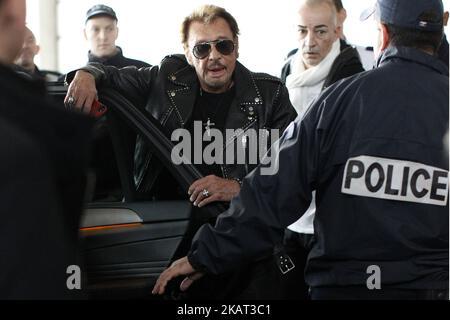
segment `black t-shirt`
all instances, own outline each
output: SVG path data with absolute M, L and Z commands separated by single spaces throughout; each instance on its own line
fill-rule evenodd
M 194 136 L 194 121 L 202 122 L 202 136 L 206 134 L 210 133 L 209 129 L 219 129 L 225 137 L 225 125 L 230 106 L 235 95 L 235 90 L 233 86 L 231 89 L 223 93 L 209 93 L 201 90 L 196 100 L 188 128 L 193 138 L 192 141 L 192 163 L 194 163 L 194 139 L 203 139 L 199 137 Z M 219 164 L 214 164 L 210 165 L 205 163 L 202 156 L 202 164 L 196 164 L 196 166 L 204 176 L 211 175 L 215 175 L 219 177 L 224 177 Z M 214 141 L 214 137 L 211 142 L 206 141 L 202 142 L 202 153 L 208 145 Z

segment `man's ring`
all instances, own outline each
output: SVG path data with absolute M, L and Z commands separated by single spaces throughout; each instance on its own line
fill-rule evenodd
M 207 196 L 208 198 L 210 194 L 208 190 L 206 189 L 204 189 L 202 193 L 203 196 L 207 198 Z
M 67 104 L 68 106 L 72 106 L 74 104 L 75 100 L 73 96 L 69 96 L 67 100 Z

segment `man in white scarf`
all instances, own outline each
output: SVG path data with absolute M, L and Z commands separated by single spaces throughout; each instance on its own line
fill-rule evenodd
M 320 94 L 323 89 L 339 80 L 357 73 L 364 71 L 357 50 L 341 40 L 343 19 L 339 16 L 335 2 L 331 0 L 302 0 L 298 14 L 298 36 L 299 44 L 298 51 L 290 57 L 282 72 L 282 77 L 286 76 L 285 80 L 289 93 L 290 99 L 299 116 L 303 117 L 309 105 Z M 296 271 L 285 278 L 283 286 L 287 297 L 291 296 L 291 290 L 298 296 L 302 296 L 302 290 L 300 282 L 303 278 L 302 266 L 305 262 L 307 252 L 301 246 L 308 247 L 314 233 L 313 225 L 316 208 L 314 191 L 310 207 L 298 221 L 288 227 L 286 235 L 286 250 L 297 266 Z
M 328 0 L 302 0 L 298 16 L 299 49 L 292 61 L 291 68 L 291 73 L 286 79 L 286 85 L 289 91 L 291 101 L 300 116 L 304 114 L 305 110 L 312 100 L 319 95 L 330 72 L 333 64 L 340 53 L 340 45 L 339 36 L 341 31 L 341 27 L 338 23 L 336 10 L 334 4 Z
M 329 0 L 302 0 L 298 14 L 298 22 L 299 50 L 292 59 L 291 66 L 291 72 L 286 79 L 286 85 L 289 91 L 291 101 L 299 116 L 302 117 L 310 103 L 319 95 L 323 88 L 337 57 L 341 54 L 340 36 L 342 27 L 338 20 L 337 11 L 333 2 Z M 310 207 L 302 218 L 288 228 L 291 230 L 300 233 L 313 234 L 313 220 L 315 212 L 315 196 Z
M 339 80 L 357 73 L 364 71 L 359 55 L 356 49 L 348 45 L 341 39 L 344 17 L 339 16 L 343 11 L 338 12 L 336 4 L 333 0 L 301 0 L 298 16 L 298 33 L 299 47 L 297 52 L 291 57 L 284 69 L 288 68 L 287 75 L 285 79 L 291 102 L 301 118 L 313 100 L 320 94 L 323 89 Z M 313 193 L 313 200 L 309 209 L 298 221 L 288 228 L 295 232 L 309 234 L 314 234 L 313 221 L 315 210 L 315 196 Z

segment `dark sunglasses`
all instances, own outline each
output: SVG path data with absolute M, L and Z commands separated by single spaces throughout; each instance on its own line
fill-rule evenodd
M 234 41 L 226 39 L 221 39 L 223 40 L 218 40 L 200 43 L 194 46 L 193 51 L 193 55 L 198 59 L 203 59 L 207 57 L 210 53 L 212 49 L 212 44 L 214 44 L 217 51 L 222 54 L 225 55 L 229 55 L 234 51 L 235 47 Z

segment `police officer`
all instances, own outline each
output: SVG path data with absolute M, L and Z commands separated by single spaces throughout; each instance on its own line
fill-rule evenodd
M 266 253 L 282 238 L 282 229 L 298 218 L 298 213 L 305 211 L 311 200 L 311 191 L 317 191 L 317 209 L 315 221 L 315 242 L 309 255 L 305 273 L 313 299 L 448 299 L 448 254 L 449 250 L 448 165 L 443 139 L 448 129 L 449 95 L 448 70 L 435 56 L 443 35 L 443 5 L 441 0 L 378 0 L 375 7 L 366 13 L 364 18 L 374 16 L 378 31 L 378 39 L 375 52 L 379 55 L 376 69 L 349 78 L 327 89 L 312 106 L 304 118 L 293 122 L 283 135 L 279 155 L 279 172 L 275 175 L 263 175 L 262 166 L 253 171 L 245 180 L 239 196 L 232 201 L 229 211 L 219 218 L 215 227 L 203 226 L 198 233 L 188 256 L 177 261 L 160 276 L 152 293 L 162 294 L 169 280 L 180 275 L 187 275 L 180 287 L 184 291 L 205 272 L 219 273 L 238 267 L 244 261 L 254 259 Z

